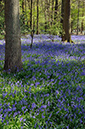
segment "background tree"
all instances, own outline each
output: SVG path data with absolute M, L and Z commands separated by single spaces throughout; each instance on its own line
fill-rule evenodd
M 78 10 L 77 23 L 77 34 L 78 36 L 79 28 L 79 18 L 80 6 L 80 0 L 76 1 L 78 2 Z
M 42 34 L 40 33 L 55 35 L 60 35 L 63 31 L 62 32 L 63 27 L 62 27 L 64 12 L 64 8 L 63 3 L 66 1 L 64 0 L 19 0 L 20 6 L 20 20 L 21 34 L 30 34 L 31 26 L 31 18 L 32 20 L 32 25 L 34 29 L 35 27 L 35 31 L 37 34 L 37 28 L 40 34 Z M 85 8 L 85 1 L 83 0 L 79 0 L 79 24 L 78 21 L 78 0 L 71 0 L 71 5 L 70 3 L 71 11 L 71 32 L 72 34 L 76 34 L 77 32 L 77 26 L 79 31 L 78 34 L 84 34 L 85 26 Z M 2 0 L 0 3 L 0 38 L 3 38 L 4 30 L 4 4 Z M 31 5 L 32 2 L 32 7 Z M 32 14 L 31 12 L 32 10 Z
M 64 28 L 63 24 L 64 14 L 64 0 L 62 0 L 61 7 L 61 18 L 60 22 L 62 26 L 62 32 L 60 32 L 60 34 L 62 38 L 63 41 L 63 28 L 64 30 L 63 26 Z
M 11 70 L 9 71 L 13 72 L 17 70 L 17 69 L 21 69 L 22 68 L 21 53 L 21 43 L 20 34 L 20 30 L 19 15 L 19 0 L 10 0 L 10 3 L 9 0 L 5 0 L 5 24 L 6 26 L 5 30 L 6 34 L 5 39 L 6 42 L 5 47 L 5 60 L 4 69 L 7 71 Z
M 33 29 L 33 14 L 32 12 L 33 8 L 32 10 L 33 6 L 33 0 L 31 0 L 31 4 L 30 13 L 30 27 L 31 35 L 30 33 L 31 37 L 31 41 L 30 48 L 32 48 L 33 40 L 33 34 L 34 36 Z
M 37 34 L 39 34 L 39 0 L 37 0 Z
M 54 20 L 58 19 L 57 18 L 57 14 L 58 8 L 58 0 L 55 0 L 55 9 L 54 16 Z
M 85 2 L 82 0 L 82 8 L 83 6 L 82 11 L 82 15 L 81 18 L 82 16 L 81 23 L 81 33 L 83 33 L 84 29 L 84 14 Z
M 33 0 L 31 0 L 31 4 L 30 2 L 31 6 L 30 11 L 30 28 L 32 32 L 32 14 L 33 16 L 32 12 Z

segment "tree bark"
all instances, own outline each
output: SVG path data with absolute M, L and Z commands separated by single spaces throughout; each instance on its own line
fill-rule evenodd
M 62 26 L 62 32 L 61 30 L 60 35 L 63 41 L 63 32 L 64 28 L 63 25 L 64 13 L 64 0 L 62 0 L 61 11 L 61 18 L 60 22 Z
M 37 0 L 37 33 L 35 34 L 39 34 L 39 0 Z
M 4 69 L 7 71 L 14 72 L 18 69 L 20 70 L 22 68 L 21 53 L 21 43 L 20 34 L 20 30 L 19 15 L 19 0 L 10 0 L 10 3 L 9 0 L 5 0 L 5 27 L 6 25 L 5 32 L 6 32 L 5 39 L 6 44 L 5 45 L 5 60 Z
M 63 27 L 64 33 L 62 37 L 62 41 L 72 42 L 71 41 L 71 24 L 70 11 L 70 0 L 64 0 L 64 10 L 63 23 Z
M 32 32 L 32 6 L 33 0 L 31 0 L 31 4 L 30 13 L 30 28 Z
M 77 34 L 76 32 L 77 36 L 79 32 L 79 18 L 80 6 L 79 8 L 80 4 L 80 0 L 78 0 L 78 10 L 77 23 Z
M 51 17 L 51 27 L 53 25 L 54 17 L 54 0 L 52 0 L 52 6 Z
M 81 35 L 84 29 L 84 21 L 83 23 L 84 19 L 85 18 L 83 18 L 81 24 Z M 83 4 L 82 13 L 82 17 L 85 17 L 84 16 L 84 2 L 83 0 Z
M 45 31 L 46 33 L 48 28 L 48 24 L 47 13 L 47 6 L 48 8 L 47 4 L 47 0 L 45 0 L 45 10 L 44 14 L 45 18 Z
M 55 9 L 54 16 L 54 20 L 58 19 L 57 18 L 57 14 L 58 8 L 58 0 L 55 0 Z

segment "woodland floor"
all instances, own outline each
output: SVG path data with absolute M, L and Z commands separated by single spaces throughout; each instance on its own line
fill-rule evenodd
M 4 40 L 0 40 L 0 129 L 56 129 L 84 129 L 85 127 L 85 71 L 85 36 L 79 35 L 80 36 L 72 35 L 72 39 L 75 43 L 76 44 L 70 43 L 61 42 L 61 38 L 57 36 L 54 36 L 54 42 L 52 42 L 53 36 L 46 35 L 42 34 L 43 35 L 34 35 L 34 41 L 32 49 L 30 49 L 30 42 L 31 38 L 30 35 L 24 36 L 21 39 L 22 60 L 23 64 L 23 69 L 19 72 L 18 70 L 15 74 L 7 73 L 3 72 L 4 61 L 5 51 L 5 44 Z

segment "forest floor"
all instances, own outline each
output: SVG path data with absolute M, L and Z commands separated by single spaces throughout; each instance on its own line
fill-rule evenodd
M 20 72 L 18 71 L 14 74 L 8 73 L 8 74 L 2 71 L 4 65 L 5 47 L 5 42 L 4 40 L 0 40 L 0 129 L 56 129 L 84 129 L 85 127 L 85 71 L 85 36 L 81 36 L 72 35 L 72 39 L 75 43 L 76 44 L 70 43 L 61 42 L 61 38 L 57 36 L 52 36 L 41 34 L 43 35 L 34 35 L 34 40 L 32 49 L 30 49 L 30 45 L 31 39 L 30 35 L 24 36 L 22 36 L 21 40 L 22 60 L 23 64 L 23 68 Z M 53 41 L 52 43 L 53 39 L 54 37 L 54 43 Z

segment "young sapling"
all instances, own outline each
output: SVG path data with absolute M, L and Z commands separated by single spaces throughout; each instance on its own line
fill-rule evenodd
M 31 41 L 30 48 L 32 48 L 33 41 L 34 35 L 35 30 L 32 30 L 31 33 Z

